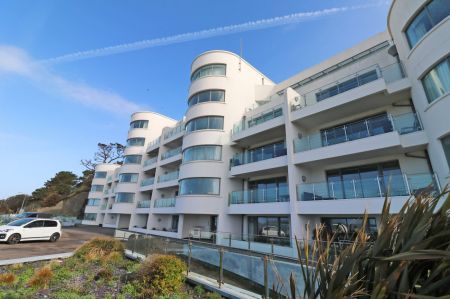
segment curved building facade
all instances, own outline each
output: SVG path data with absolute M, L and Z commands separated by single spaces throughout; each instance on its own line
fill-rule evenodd
M 236 54 L 225 51 L 208 51 L 195 58 L 186 77 L 191 83 L 185 99 L 187 111 L 179 121 L 151 112 L 139 112 L 132 115 L 123 165 L 97 166 L 84 223 L 112 227 L 159 236 L 196 239 L 234 247 L 295 257 L 294 237 L 307 238 L 306 228 L 323 224 L 330 231 L 339 232 L 341 238 L 350 240 L 361 225 L 365 210 L 369 215 L 367 232 L 375 234 L 386 195 L 392 197 L 391 210 L 395 214 L 409 198 L 427 189 L 437 192 L 450 180 L 450 125 L 447 115 L 450 110 L 450 6 L 446 0 L 394 0 L 388 16 L 388 31 L 374 36 L 359 44 L 281 82 L 275 83 Z

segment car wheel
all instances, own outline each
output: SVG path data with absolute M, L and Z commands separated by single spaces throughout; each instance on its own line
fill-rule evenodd
M 20 242 L 21 238 L 20 234 L 13 234 L 8 238 L 7 243 L 10 244 L 16 244 Z
M 51 241 L 49 242 L 55 242 L 60 238 L 60 234 L 59 233 L 55 233 L 53 234 L 52 234 L 49 240 Z

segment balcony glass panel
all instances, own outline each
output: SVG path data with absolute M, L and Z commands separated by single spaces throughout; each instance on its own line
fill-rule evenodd
M 142 200 L 144 201 L 139 201 L 137 205 L 137 208 L 150 208 L 151 202 L 150 200 Z
M 116 194 L 116 197 L 115 202 L 118 203 L 132 203 L 134 200 L 134 193 L 120 192 Z
M 201 145 L 199 146 L 195 146 L 187 148 L 183 151 L 183 162 L 196 161 L 203 160 L 203 161 L 207 160 L 211 161 L 212 160 L 220 161 L 221 159 L 222 147 L 219 145 Z
M 179 148 L 172 149 L 166 152 L 161 155 L 161 160 L 164 160 L 179 154 L 181 153 L 182 147 L 177 147 Z
M 141 182 L 141 186 L 149 186 L 154 184 L 154 180 L 155 178 L 153 177 L 151 178 L 147 178 L 142 180 Z
M 247 118 L 242 119 L 239 123 L 234 124 L 232 132 L 232 134 L 235 134 L 241 131 L 243 131 L 254 126 L 256 126 L 283 115 L 282 107 L 278 106 L 276 107 L 275 107 L 260 113 Z
M 176 198 L 159 198 L 161 199 L 156 199 L 154 203 L 154 208 L 160 208 L 175 207 L 176 203 Z
M 167 130 L 166 131 L 164 134 L 164 139 L 168 139 L 175 135 L 180 133 L 184 131 L 185 125 L 183 122 L 181 122 L 174 127 Z
M 433 174 L 427 173 L 421 174 L 397 174 L 381 176 L 353 179 L 348 177 L 340 180 L 331 180 L 325 182 L 302 184 L 297 185 L 297 190 L 298 200 L 302 201 L 325 200 L 368 198 L 379 197 L 384 198 L 386 195 L 391 196 L 405 196 L 416 195 L 427 190 L 434 192 L 439 192 L 439 186 Z
M 294 150 L 296 153 L 341 143 L 360 139 L 372 136 L 388 133 L 395 130 L 400 134 L 406 134 L 422 130 L 422 127 L 415 113 L 409 113 L 390 117 L 386 114 L 380 115 L 350 123 L 341 126 L 323 130 L 319 133 L 304 136 L 304 137 L 294 140 Z
M 230 193 L 230 204 L 254 204 L 261 203 L 284 202 L 289 202 L 289 192 L 287 186 L 279 186 L 281 187 L 273 188 L 255 189 L 234 191 Z
M 145 161 L 143 165 L 144 167 L 147 166 L 151 165 L 157 162 L 157 157 L 152 157 L 154 158 L 151 158 Z
M 281 142 L 279 142 L 272 144 L 266 145 L 258 148 L 252 149 L 243 153 L 239 153 L 235 154 L 231 160 L 231 167 L 237 166 L 241 165 L 260 161 L 274 158 L 287 155 L 286 145 L 284 141 Z
M 359 87 L 382 78 L 388 83 L 394 82 L 405 77 L 402 66 L 398 62 L 384 67 L 380 67 L 377 65 L 364 69 L 333 82 L 325 85 L 320 88 L 301 95 L 300 101 L 292 105 L 291 110 L 294 111 L 304 107 L 313 105 L 319 102 L 333 97 L 337 95 Z
M 177 180 L 178 178 L 179 172 L 178 170 L 176 171 L 170 172 L 166 174 L 162 175 L 161 174 L 158 178 L 158 182 L 160 183 L 170 181 Z
M 122 183 L 136 183 L 138 180 L 139 174 L 135 173 L 121 173 L 123 174 L 119 174 L 119 182 Z
M 128 147 L 133 146 L 144 146 L 145 142 L 145 138 L 139 137 L 135 137 L 137 138 L 129 138 L 127 141 L 127 145 Z
M 125 158 L 124 159 L 123 164 L 140 164 L 142 160 L 142 155 L 127 155 L 123 157 Z

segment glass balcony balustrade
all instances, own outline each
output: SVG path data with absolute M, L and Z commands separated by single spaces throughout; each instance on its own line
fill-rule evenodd
M 162 175 L 161 174 L 158 178 L 158 181 L 159 183 L 171 181 L 176 180 L 178 180 L 179 173 L 178 169 L 177 171 L 170 172 L 166 174 Z
M 176 203 L 176 198 L 174 197 L 172 198 L 164 198 L 156 199 L 154 203 L 154 208 L 162 208 L 175 207 Z
M 185 123 L 183 122 L 181 122 L 174 127 L 169 129 L 166 129 L 163 136 L 164 136 L 164 140 L 168 139 L 182 132 L 184 132 L 185 128 Z
M 147 150 L 156 146 L 159 146 L 161 141 L 161 138 L 159 137 L 150 142 L 149 143 L 147 147 Z
M 280 106 L 276 106 L 272 108 L 251 116 L 252 117 L 244 118 L 239 122 L 233 125 L 232 134 L 235 134 L 239 132 L 243 131 L 255 126 L 259 125 L 268 121 L 274 119 L 283 115 L 282 107 Z
M 386 83 L 391 83 L 399 80 L 405 77 L 402 65 L 399 63 L 395 63 L 384 67 L 376 65 L 364 69 L 333 82 L 325 85 L 315 90 L 301 95 L 299 102 L 295 103 L 291 106 L 291 110 L 295 111 L 304 107 L 313 105 L 319 102 L 333 97 L 337 95 L 375 81 L 383 77 Z
M 387 114 L 369 118 L 330 129 L 324 130 L 321 132 L 305 136 L 294 140 L 294 152 L 301 152 L 337 144 L 365 138 L 395 131 L 402 135 L 422 130 L 421 124 L 416 114 L 414 113 L 401 114 L 403 115 L 391 116 Z
M 172 149 L 166 152 L 161 155 L 161 160 L 164 160 L 172 157 L 176 155 L 181 154 L 182 150 L 182 147 L 177 147 L 179 148 Z
M 137 204 L 137 208 L 150 208 L 151 202 L 150 200 L 141 200 L 143 201 L 139 201 Z
M 141 181 L 141 185 L 142 187 L 147 186 L 153 185 L 154 183 L 155 178 L 153 176 L 152 178 L 148 178 Z
M 385 197 L 418 195 L 424 192 L 439 192 L 440 188 L 439 183 L 435 175 L 430 173 L 423 173 L 421 174 L 399 174 L 387 176 L 380 176 L 358 179 L 341 180 L 313 183 L 302 183 L 297 185 L 297 200 L 302 201 L 333 200 L 345 199 Z
M 262 203 L 285 202 L 289 202 L 289 191 L 287 186 L 282 186 L 284 187 L 272 188 L 254 189 L 234 191 L 229 194 L 229 205 L 240 204 L 255 204 Z
M 252 163 L 265 160 L 288 155 L 287 154 L 286 144 L 282 143 L 277 143 L 268 145 L 255 149 L 241 153 L 238 153 L 234 155 L 230 162 L 231 167 L 237 166 L 245 164 Z
M 145 167 L 153 164 L 157 162 L 157 157 L 152 157 L 154 158 L 151 158 L 147 160 L 145 160 L 143 166 Z

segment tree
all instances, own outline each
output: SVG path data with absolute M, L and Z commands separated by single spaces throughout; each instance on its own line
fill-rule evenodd
M 59 171 L 54 177 L 49 180 L 45 182 L 44 187 L 36 189 L 32 194 L 33 200 L 37 201 L 41 200 L 45 200 L 48 195 L 52 194 L 57 194 L 61 199 L 64 197 L 69 195 L 76 187 L 80 183 L 80 178 L 72 172 L 66 171 Z
M 125 147 L 121 144 L 117 143 L 110 143 L 108 144 L 98 143 L 98 151 L 94 155 L 93 159 L 81 160 L 81 164 L 88 170 L 94 170 L 96 165 L 102 163 L 113 163 L 122 164 L 123 155 Z

